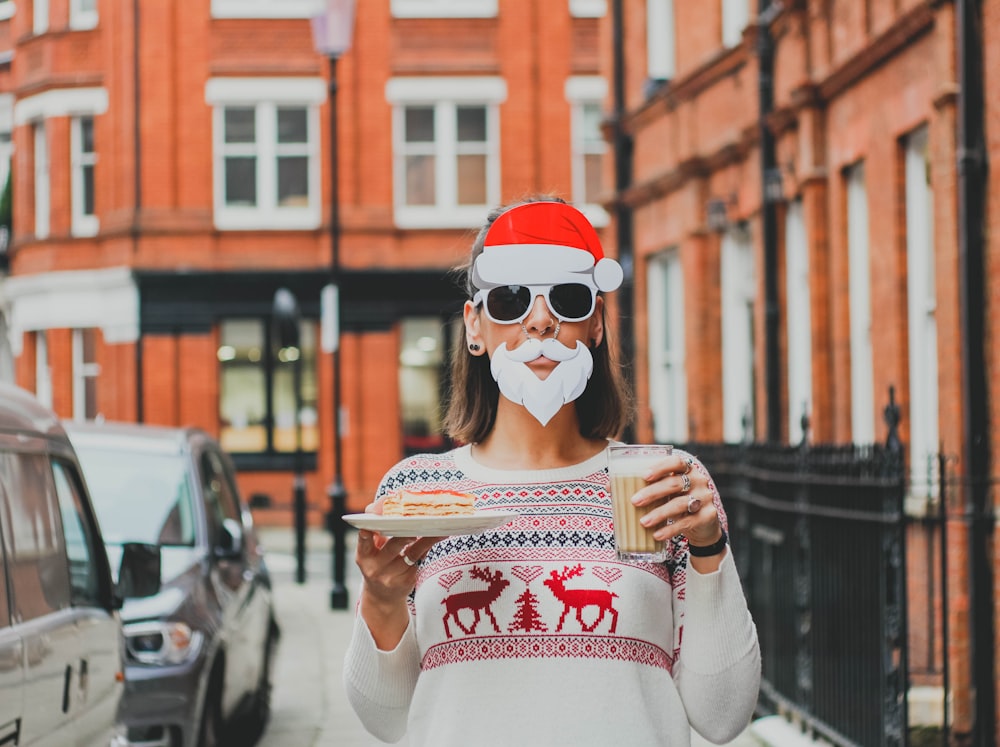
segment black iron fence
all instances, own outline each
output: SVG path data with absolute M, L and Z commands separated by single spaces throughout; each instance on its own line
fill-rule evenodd
M 733 551 L 758 630 L 762 654 L 761 710 L 791 714 L 806 730 L 837 745 L 891 746 L 907 744 L 908 635 L 906 539 L 909 525 L 932 526 L 939 534 L 942 524 L 931 517 L 908 519 L 904 508 L 907 486 L 902 449 L 890 422 L 891 436 L 885 445 L 688 444 L 684 446 L 708 465 L 723 495 L 729 519 Z M 941 651 L 920 660 L 939 677 Z M 940 591 L 922 589 L 934 616 L 934 599 Z M 941 543 L 932 537 L 929 546 L 940 549 Z M 932 623 L 931 637 L 940 641 Z

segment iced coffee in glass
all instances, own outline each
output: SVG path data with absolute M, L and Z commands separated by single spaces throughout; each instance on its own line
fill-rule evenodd
M 656 464 L 672 453 L 672 445 L 610 445 L 609 450 L 609 472 L 615 542 L 619 559 L 627 561 L 650 562 L 661 562 L 667 559 L 666 542 L 655 540 L 653 534 L 654 529 L 648 529 L 639 523 L 640 518 L 663 502 L 640 507 L 632 504 L 631 500 L 634 494 L 647 485 L 644 475 Z

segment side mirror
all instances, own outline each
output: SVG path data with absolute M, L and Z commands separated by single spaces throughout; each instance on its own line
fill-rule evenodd
M 159 593 L 161 586 L 161 560 L 160 547 L 154 544 L 140 543 L 124 543 L 122 547 L 122 556 L 118 576 L 117 593 L 122 599 L 148 597 Z
M 216 557 L 222 559 L 234 559 L 238 558 L 242 555 L 243 547 L 243 528 L 239 521 L 231 518 L 223 519 L 215 549 Z

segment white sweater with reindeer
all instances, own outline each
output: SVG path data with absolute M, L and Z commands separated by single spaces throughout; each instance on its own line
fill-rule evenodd
M 699 574 L 689 566 L 686 540 L 672 542 L 672 558 L 663 565 L 619 562 L 614 551 L 606 451 L 573 467 L 539 471 L 513 472 L 486 468 L 473 460 L 467 445 L 446 454 L 414 456 L 397 464 L 383 479 L 378 495 L 406 486 L 412 490 L 451 489 L 476 494 L 476 510 L 518 512 L 513 522 L 482 534 L 451 537 L 435 545 L 421 563 L 411 603 L 411 622 L 400 644 L 392 651 L 379 651 L 360 615 L 345 659 L 344 680 L 350 703 L 368 731 L 384 742 L 397 742 L 406 734 L 410 746 L 490 746 L 689 745 L 691 728 L 717 744 L 734 738 L 749 722 L 758 695 L 760 660 L 756 631 L 729 551 L 717 573 Z M 717 492 L 715 499 L 725 526 L 725 517 Z

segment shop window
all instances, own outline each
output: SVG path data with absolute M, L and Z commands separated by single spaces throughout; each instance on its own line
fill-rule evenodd
M 495 104 L 506 94 L 503 82 L 492 78 L 434 79 L 393 79 L 387 89 L 389 101 L 394 104 L 394 188 L 395 218 L 398 226 L 408 228 L 435 227 L 470 227 L 479 224 L 484 212 L 499 201 L 499 114 Z
M 265 319 L 235 319 L 222 321 L 220 328 L 220 345 L 217 352 L 220 369 L 220 442 L 227 451 L 234 454 L 293 454 L 297 452 L 315 453 L 318 447 L 319 429 L 317 409 L 316 350 L 316 327 L 312 321 L 300 322 L 298 346 L 278 347 L 277 338 Z M 296 393 L 296 380 L 301 384 Z
M 399 381 L 404 453 L 408 455 L 425 452 L 440 452 L 449 446 L 441 431 L 442 411 L 442 396 L 446 343 L 445 326 L 439 318 L 418 317 L 401 320 L 401 347 L 399 365 Z

